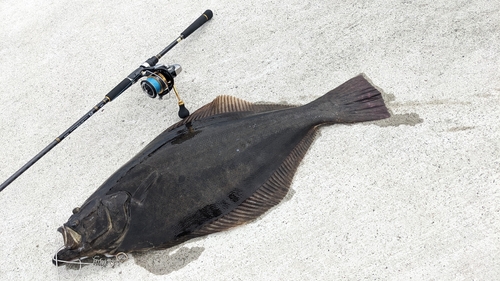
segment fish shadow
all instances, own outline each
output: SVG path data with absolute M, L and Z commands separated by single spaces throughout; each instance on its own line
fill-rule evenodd
M 171 248 L 163 250 L 130 253 L 127 255 L 132 255 L 136 264 L 156 275 L 165 275 L 183 268 L 191 262 L 197 260 L 201 255 L 205 248 L 201 247 L 187 247 L 182 244 Z M 119 261 L 112 263 L 112 259 L 103 257 L 96 258 L 88 258 L 81 260 L 81 263 L 77 264 L 65 264 L 67 270 L 72 271 L 79 271 L 88 266 L 95 266 L 110 267 L 114 268 L 120 265 Z M 195 241 L 199 239 L 203 239 L 205 237 L 198 237 L 200 238 L 191 239 L 189 242 Z
M 191 262 L 197 260 L 201 255 L 205 248 L 201 247 L 191 247 L 181 246 L 171 248 L 164 250 L 152 251 L 141 253 L 132 253 L 136 264 L 156 275 L 166 275 L 183 268 Z M 197 240 L 195 239 L 190 241 Z

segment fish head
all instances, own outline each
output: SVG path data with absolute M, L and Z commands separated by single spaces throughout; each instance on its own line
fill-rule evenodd
M 61 265 L 65 262 L 73 261 L 100 254 L 113 254 L 115 250 L 123 240 L 127 232 L 130 218 L 129 214 L 130 194 L 126 192 L 118 192 L 113 194 L 87 201 L 82 207 L 73 209 L 73 214 L 63 226 L 57 229 L 62 234 L 64 242 L 64 247 L 57 253 L 53 259 L 54 265 Z

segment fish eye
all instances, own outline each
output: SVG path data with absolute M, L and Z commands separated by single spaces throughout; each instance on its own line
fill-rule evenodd
M 78 220 L 73 220 L 75 221 L 71 221 L 69 225 L 71 228 L 75 228 L 79 225 L 80 221 Z
M 79 212 L 80 211 L 80 207 L 75 207 L 72 211 L 73 214 L 75 214 Z

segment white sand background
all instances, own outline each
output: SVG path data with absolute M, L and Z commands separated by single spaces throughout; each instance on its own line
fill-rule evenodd
M 57 230 L 80 204 L 109 176 L 163 130 L 178 120 L 175 99 L 155 100 L 146 97 L 137 84 L 103 108 L 8 187 L 0 193 L 0 280 L 393 280 L 498 280 L 500 273 L 500 1 L 261 1 L 180 1 L 53 1 L 1 0 L 0 5 L 0 176 L 2 182 L 100 101 L 104 95 L 146 59 L 158 53 L 206 9 L 213 9 L 214 18 L 167 54 L 160 63 L 179 63 L 184 69 L 175 82 L 191 112 L 223 93 L 252 101 L 307 103 L 359 73 L 364 73 L 382 90 L 393 117 L 383 122 L 324 127 L 299 168 L 287 199 L 257 221 L 233 230 L 190 241 L 172 249 L 134 256 L 115 267 L 86 266 L 80 269 L 53 266 L 50 259 L 63 242 Z

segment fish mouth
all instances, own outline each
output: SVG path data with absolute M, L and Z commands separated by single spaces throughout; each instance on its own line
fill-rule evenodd
M 63 236 L 64 244 L 65 248 L 70 249 L 75 249 L 79 247 L 82 243 L 82 236 L 71 228 L 64 226 L 58 228 L 58 230 Z
M 71 228 L 64 226 L 58 228 L 58 231 L 62 234 L 64 242 L 63 248 L 54 256 L 52 260 L 53 264 L 59 266 L 69 262 L 77 260 L 81 258 L 82 246 L 82 236 Z
M 61 266 L 67 264 L 74 263 L 83 260 L 87 258 L 87 256 L 81 256 L 81 255 L 80 251 L 76 250 L 71 250 L 64 247 L 62 247 L 52 259 L 52 263 L 57 266 Z

